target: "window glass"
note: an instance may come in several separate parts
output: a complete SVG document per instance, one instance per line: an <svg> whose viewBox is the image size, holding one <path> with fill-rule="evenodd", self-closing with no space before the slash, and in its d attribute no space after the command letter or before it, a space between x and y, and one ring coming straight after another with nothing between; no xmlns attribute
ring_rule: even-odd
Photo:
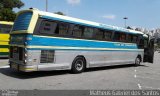
<svg viewBox="0 0 160 96"><path fill-rule="evenodd" d="M0 33L9 33L12 27L12 25L6 25L0 24Z"/></svg>
<svg viewBox="0 0 160 96"><path fill-rule="evenodd" d="M75 25L73 24L69 24L68 27L69 25L68 33L71 37L73 34L73 30Z"/></svg>
<svg viewBox="0 0 160 96"><path fill-rule="evenodd" d="M133 38L131 34L128 34L128 42L132 42L132 38Z"/></svg>
<svg viewBox="0 0 160 96"><path fill-rule="evenodd" d="M129 41L127 42L133 43L137 43L138 41L138 36L137 36L133 34L128 34L127 40Z"/></svg>
<svg viewBox="0 0 160 96"><path fill-rule="evenodd" d="M82 37L83 29L85 29L81 26L77 25L75 25L73 29L72 35L75 37L79 37L78 38Z"/></svg>
<svg viewBox="0 0 160 96"><path fill-rule="evenodd" d="M103 39L104 35L104 30L98 29L96 29L96 37L95 35L96 39L101 40Z"/></svg>
<svg viewBox="0 0 160 96"><path fill-rule="evenodd" d="M93 38L94 34L94 29L92 28L86 27L84 30L83 37L86 38Z"/></svg>
<svg viewBox="0 0 160 96"><path fill-rule="evenodd" d="M63 22L59 23L59 34L62 35L67 35L68 33L68 24L66 23L61 23Z"/></svg>
<svg viewBox="0 0 160 96"><path fill-rule="evenodd" d="M112 31L105 31L104 35L104 39L107 40L112 40Z"/></svg>
<svg viewBox="0 0 160 96"><path fill-rule="evenodd" d="M60 32L56 32L57 30L56 31L57 27L57 23L55 22L48 21L44 20L44 22L43 20L40 26L39 33L50 34L58 34Z"/></svg>
<svg viewBox="0 0 160 96"><path fill-rule="evenodd" d="M120 41L120 32L115 32L114 37L115 42L116 41Z"/></svg>
<svg viewBox="0 0 160 96"><path fill-rule="evenodd" d="M134 35L132 41L134 43L136 43L138 39L138 37Z"/></svg>
<svg viewBox="0 0 160 96"><path fill-rule="evenodd" d="M125 40L126 42L126 34L124 33L120 33L120 41L124 42Z"/></svg>

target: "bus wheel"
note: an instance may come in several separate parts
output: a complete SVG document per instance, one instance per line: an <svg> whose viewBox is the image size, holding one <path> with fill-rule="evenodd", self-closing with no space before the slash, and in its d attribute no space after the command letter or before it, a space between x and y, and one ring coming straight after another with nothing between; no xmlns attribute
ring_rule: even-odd
<svg viewBox="0 0 160 96"><path fill-rule="evenodd" d="M82 57L76 57L73 62L72 65L72 70L71 68L72 73L76 73L74 74L79 73L80 73L84 71L86 63L84 58Z"/></svg>
<svg viewBox="0 0 160 96"><path fill-rule="evenodd" d="M138 66L141 64L141 60L140 57L137 57L135 61L135 65Z"/></svg>

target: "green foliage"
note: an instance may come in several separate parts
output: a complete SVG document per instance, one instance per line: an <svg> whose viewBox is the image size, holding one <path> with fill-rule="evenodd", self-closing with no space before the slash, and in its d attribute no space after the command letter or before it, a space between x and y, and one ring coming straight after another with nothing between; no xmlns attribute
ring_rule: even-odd
<svg viewBox="0 0 160 96"><path fill-rule="evenodd" d="M0 20L3 21L14 21L14 20L16 16L15 12L14 12L8 8L4 8L3 10L0 10Z"/></svg>
<svg viewBox="0 0 160 96"><path fill-rule="evenodd" d="M3 21L14 21L14 20L16 16L16 14L13 10L13 8L20 8L25 5L24 4L24 3L20 1L22 0L0 0L0 20Z"/></svg>

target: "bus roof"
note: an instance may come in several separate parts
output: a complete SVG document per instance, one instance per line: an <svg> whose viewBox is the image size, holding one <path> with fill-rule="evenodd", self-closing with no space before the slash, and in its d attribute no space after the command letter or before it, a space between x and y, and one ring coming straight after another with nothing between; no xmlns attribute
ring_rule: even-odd
<svg viewBox="0 0 160 96"><path fill-rule="evenodd" d="M12 22L5 21L0 21L0 24L11 25L15 24Z"/></svg>
<svg viewBox="0 0 160 96"><path fill-rule="evenodd" d="M80 19L67 16L60 15L48 12L37 10L39 9L29 9L31 10L26 10L19 12L19 13L23 12L21 13L28 11L32 11L36 13L38 13L39 16L43 18L55 20L62 21L70 23L78 24L87 26L99 28L111 30L124 32L134 34L142 34L142 35L145 33L138 31L132 30L121 27L113 26L100 23L98 23L90 21Z"/></svg>

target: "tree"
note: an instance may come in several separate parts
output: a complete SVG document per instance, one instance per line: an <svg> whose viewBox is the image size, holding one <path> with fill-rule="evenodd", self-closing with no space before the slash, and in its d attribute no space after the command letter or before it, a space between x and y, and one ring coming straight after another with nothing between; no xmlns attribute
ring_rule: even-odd
<svg viewBox="0 0 160 96"><path fill-rule="evenodd" d="M53 13L61 15L65 16L66 15L62 12L58 11L59 12L55 12Z"/></svg>
<svg viewBox="0 0 160 96"><path fill-rule="evenodd" d="M13 8L20 8L25 5L24 4L24 3L20 1L22 0L0 0L0 20L7 21L14 21L14 20L16 16L16 14L13 10Z"/></svg>

